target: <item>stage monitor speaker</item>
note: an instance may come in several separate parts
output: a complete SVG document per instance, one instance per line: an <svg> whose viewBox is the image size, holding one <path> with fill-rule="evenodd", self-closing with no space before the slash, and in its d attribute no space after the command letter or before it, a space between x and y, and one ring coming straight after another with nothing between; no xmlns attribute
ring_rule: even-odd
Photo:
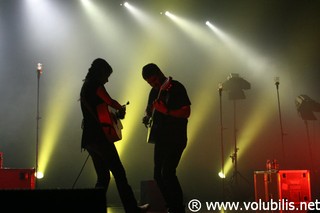
<svg viewBox="0 0 320 213"><path fill-rule="evenodd" d="M141 195L140 202L142 204L148 203L150 204L150 208L149 211L152 212L165 212L166 210L165 202L159 189L156 182L153 180L149 180L145 181L141 181L141 192L140 197Z"/></svg>
<svg viewBox="0 0 320 213"><path fill-rule="evenodd" d="M107 210L106 205L106 194L104 189L10 189L3 189L0 190L1 208L2 213L4 209L8 212L19 212L48 213L68 212L73 213L83 212L102 213L106 213Z"/></svg>

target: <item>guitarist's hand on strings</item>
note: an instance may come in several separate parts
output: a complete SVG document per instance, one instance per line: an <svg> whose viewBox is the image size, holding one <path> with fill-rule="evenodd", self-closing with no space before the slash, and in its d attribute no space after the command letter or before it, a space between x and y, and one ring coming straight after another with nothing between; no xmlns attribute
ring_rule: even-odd
<svg viewBox="0 0 320 213"><path fill-rule="evenodd" d="M126 104L121 106L119 110L118 108L117 114L117 117L120 119L124 119L126 114L126 105L130 104L129 103L129 100Z"/></svg>
<svg viewBox="0 0 320 213"><path fill-rule="evenodd" d="M168 109L164 102L160 100L157 100L153 102L153 108L159 112L164 114L168 114Z"/></svg>
<svg viewBox="0 0 320 213"><path fill-rule="evenodd" d="M145 126L147 129L149 127L150 123L150 116L147 115L143 117L142 122Z"/></svg>
<svg viewBox="0 0 320 213"><path fill-rule="evenodd" d="M127 107L123 106L118 110L117 115L117 117L120 119L124 119L125 117L126 112L126 108Z"/></svg>

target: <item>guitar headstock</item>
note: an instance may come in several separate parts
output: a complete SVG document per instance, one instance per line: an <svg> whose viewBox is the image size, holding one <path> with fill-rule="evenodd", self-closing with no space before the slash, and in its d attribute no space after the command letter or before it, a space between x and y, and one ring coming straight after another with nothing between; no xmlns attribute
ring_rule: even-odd
<svg viewBox="0 0 320 213"><path fill-rule="evenodd" d="M121 105L125 107L127 104L128 106L130 102L128 100L127 103L123 105Z"/></svg>
<svg viewBox="0 0 320 213"><path fill-rule="evenodd" d="M172 84L172 77L168 77L165 81L161 86L160 90L166 90L167 91L171 88Z"/></svg>

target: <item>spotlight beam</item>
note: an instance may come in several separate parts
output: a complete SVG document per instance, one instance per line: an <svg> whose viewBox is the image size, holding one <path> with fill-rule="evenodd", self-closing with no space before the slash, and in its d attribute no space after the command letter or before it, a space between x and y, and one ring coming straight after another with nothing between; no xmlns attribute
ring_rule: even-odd
<svg viewBox="0 0 320 213"><path fill-rule="evenodd" d="M265 58L257 56L257 54L251 51L251 50L240 43L233 38L228 35L209 21L206 21L206 25L215 33L220 40L224 42L224 44L230 48L235 54L236 52L236 56L241 58L244 61L248 61L248 65L252 70L256 72L259 71L266 69L267 64L268 64Z"/></svg>

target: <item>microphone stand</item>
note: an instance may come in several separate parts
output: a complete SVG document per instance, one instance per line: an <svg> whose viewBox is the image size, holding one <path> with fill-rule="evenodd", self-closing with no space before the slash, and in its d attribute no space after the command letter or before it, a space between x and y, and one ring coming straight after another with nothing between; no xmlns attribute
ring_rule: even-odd
<svg viewBox="0 0 320 213"><path fill-rule="evenodd" d="M223 133L224 127L223 129L222 114L222 83L219 83L219 87L218 92L219 90L220 109L220 130L221 148L221 168L222 190L222 196L224 202L225 196L225 182L224 163L224 148L223 137Z"/></svg>
<svg viewBox="0 0 320 213"><path fill-rule="evenodd" d="M283 160L283 164L286 165L286 161L284 144L284 135L285 135L283 131L282 119L280 106L279 89L279 77L275 77L275 82L277 93L278 106L279 116L280 125L281 135L282 150Z"/></svg>
<svg viewBox="0 0 320 213"><path fill-rule="evenodd" d="M43 64L39 63L37 65L37 106L36 127L36 151L35 174L35 178L36 178L35 182L35 186L37 187L38 177L38 156L39 138L39 120L41 119L39 111L40 101L39 95L40 89L40 77L42 73L42 65Z"/></svg>

